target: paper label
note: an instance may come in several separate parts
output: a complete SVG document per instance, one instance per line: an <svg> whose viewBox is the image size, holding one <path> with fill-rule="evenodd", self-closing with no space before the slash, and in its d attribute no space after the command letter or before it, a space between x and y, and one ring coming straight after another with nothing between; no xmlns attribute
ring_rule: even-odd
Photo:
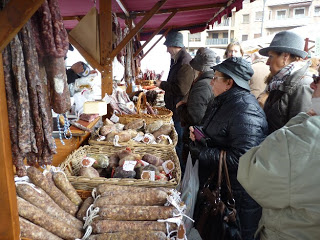
<svg viewBox="0 0 320 240"><path fill-rule="evenodd" d="M141 179L145 179L153 181L155 181L155 171L145 170L143 170L141 174Z"/></svg>
<svg viewBox="0 0 320 240"><path fill-rule="evenodd" d="M134 168L137 162L135 161L125 161L123 166L123 170L128 171L134 171Z"/></svg>

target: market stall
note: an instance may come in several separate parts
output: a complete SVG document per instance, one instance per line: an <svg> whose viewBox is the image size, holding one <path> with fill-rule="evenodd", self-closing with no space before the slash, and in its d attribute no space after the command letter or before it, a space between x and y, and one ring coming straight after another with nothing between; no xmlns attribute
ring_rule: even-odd
<svg viewBox="0 0 320 240"><path fill-rule="evenodd" d="M93 1L61 1L59 1L62 15L67 29L72 29L79 21L93 6L97 6L99 13L98 17L100 26L98 32L99 40L99 59L94 58L76 39L69 35L69 40L81 53L92 66L101 72L102 78L101 90L102 96L106 93L112 94L112 61L121 51L124 47L134 43L130 40L137 35L142 39L149 40L158 33L166 33L171 29L181 30L188 29L192 32L202 31L215 21L219 21L223 15L230 14L233 7L241 9L242 1L221 1L212 3L212 1L201 1L196 4L192 1L172 1L168 0L162 1L151 0L145 1ZM0 126L1 140L0 155L2 160L0 164L1 178L0 182L1 196L1 213L0 239L19 239L19 223L17 207L16 189L13 180L12 161L12 148L9 129L13 126L8 123L13 120L8 114L11 109L5 89L5 73L1 55L0 60L0 77L1 83ZM45 1L41 0L28 1L16 0L10 0L5 6L1 6L0 19L0 51L4 50L21 29ZM112 26L114 13L116 17L125 19L129 26L127 34L114 45ZM64 112L64 108L69 105L61 100L55 99L56 112ZM127 50L131 52L131 59L138 57L144 46L139 46L135 53L130 46ZM128 72L126 80L129 86L135 80L133 72ZM124 24L124 20L119 19L120 26ZM21 91L27 92L26 88L22 86ZM32 129L31 125L27 126L26 130ZM50 151L54 152L48 144ZM70 25L65 21L71 21ZM52 50L49 45L48 51Z"/></svg>

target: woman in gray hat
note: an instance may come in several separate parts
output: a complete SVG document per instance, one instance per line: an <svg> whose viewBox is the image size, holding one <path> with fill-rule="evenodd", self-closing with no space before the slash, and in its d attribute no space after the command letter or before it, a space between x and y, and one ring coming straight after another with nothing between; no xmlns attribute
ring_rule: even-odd
<svg viewBox="0 0 320 240"><path fill-rule="evenodd" d="M189 62L192 68L199 72L198 76L193 82L192 86L189 92L187 99L181 101L176 104L177 112L180 117L181 123L186 129L183 138L184 145L182 157L183 161L186 162L189 151L187 146L189 143L189 126L198 125L200 124L203 117L204 117L207 106L213 95L210 84L214 74L214 72L211 67L216 65L216 53L208 48L199 48L194 58Z"/></svg>
<svg viewBox="0 0 320 240"><path fill-rule="evenodd" d="M190 137L193 142L190 146L190 152L193 160L199 159L199 171L200 189L212 173L218 169L219 156L221 150L225 150L227 154L227 161L229 176L234 197L236 209L240 219L242 240L250 240L254 239L254 234L257 229L259 220L261 216L261 208L246 192L237 180L237 172L239 159L245 152L261 143L268 133L266 117L262 109L254 96L250 92L249 81L253 74L251 64L241 57L232 57L213 67L215 73L211 83L213 93L215 97L212 105L208 108L203 123L202 130L205 138L200 141L195 140L194 128L190 126ZM214 228L208 230L207 236L203 239L214 239ZM225 200L226 186L222 184L222 199ZM197 219L197 214L194 218Z"/></svg>
<svg viewBox="0 0 320 240"><path fill-rule="evenodd" d="M309 64L300 60L304 59L308 54L304 50L304 40L298 35L289 31L283 31L276 34L269 47L259 50L260 54L268 57L267 65L269 65L272 78L267 87L269 94L264 106L269 128L269 133L271 133L285 125L289 120L300 112L305 112L309 110L311 105L311 100L312 90L309 85L312 81L312 77L308 73Z"/></svg>

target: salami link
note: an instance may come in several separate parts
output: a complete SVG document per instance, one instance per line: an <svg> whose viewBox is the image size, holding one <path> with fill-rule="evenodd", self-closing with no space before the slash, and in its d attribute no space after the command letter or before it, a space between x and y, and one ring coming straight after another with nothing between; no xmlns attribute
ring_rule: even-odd
<svg viewBox="0 0 320 240"><path fill-rule="evenodd" d="M167 238L165 233L160 231L147 231L142 230L138 231L121 232L113 233L107 233L103 234L91 235L88 240L167 240Z"/></svg>
<svg viewBox="0 0 320 240"><path fill-rule="evenodd" d="M58 0L48 0L48 4L52 19L53 37L55 45L55 50L49 49L50 52L51 50L51 55L57 57L65 57L67 53L69 48L69 44L68 35L63 23L63 20L60 13L60 9Z"/></svg>
<svg viewBox="0 0 320 240"><path fill-rule="evenodd" d="M129 221L133 220L142 221L151 221L161 219L166 219L170 218L174 216L174 206L133 206L113 205L106 205L99 210L99 215L100 219L113 220L125 220Z"/></svg>
<svg viewBox="0 0 320 240"><path fill-rule="evenodd" d="M38 57L36 52L35 43L32 37L32 32L31 21L28 21L21 31L21 35L23 44L23 51L25 58L26 78L28 82L28 88L32 117L31 121L33 122L35 138L36 142L37 150L32 152L38 153L38 157L40 157L42 153L43 145L43 140L44 138L43 133L42 122L39 110L39 103L38 99L37 86L40 81L39 74L39 70Z"/></svg>
<svg viewBox="0 0 320 240"><path fill-rule="evenodd" d="M79 220L70 214L61 209L50 197L45 191L40 188L36 188L36 189L29 185L25 184L18 184L16 187L17 194L22 198L27 201L31 203L35 206L41 209L48 214L61 220L67 224L76 228L80 230L83 226L83 223Z"/></svg>
<svg viewBox="0 0 320 240"><path fill-rule="evenodd" d="M8 114L11 145L13 163L16 168L16 172L19 177L26 176L26 169L23 162L23 157L19 151L18 142L18 121L16 101L15 102L16 97L13 85L13 77L11 65L11 51L8 45L4 50L2 55L3 59L4 76L6 92Z"/></svg>
<svg viewBox="0 0 320 240"><path fill-rule="evenodd" d="M162 206L166 203L168 194L162 190L152 189L153 190L147 192L133 193L127 192L129 193L124 194L108 196L101 197L95 201L95 207L103 208L106 205L129 205L148 206L152 206L157 205Z"/></svg>
<svg viewBox="0 0 320 240"><path fill-rule="evenodd" d="M105 184L101 184L97 186L97 194L101 195L102 196L107 196L112 193L116 194L120 194L122 193L124 194L129 192L132 193L145 192L155 190L159 190L164 191L170 193L168 192L170 191L165 188L160 187L156 188L137 187L131 186L124 186Z"/></svg>
<svg viewBox="0 0 320 240"><path fill-rule="evenodd" d="M88 197L82 204L78 212L77 213L77 218L81 220L83 220L83 219L86 215L87 210L94 201L92 197Z"/></svg>
<svg viewBox="0 0 320 240"><path fill-rule="evenodd" d="M76 238L81 238L83 234L82 233L81 231L66 224L62 221L58 220L58 219L47 214L42 210L33 205L27 201L19 197L17 197L18 209L19 215L40 226L51 232L56 235L64 239L70 240L74 240Z"/></svg>
<svg viewBox="0 0 320 240"><path fill-rule="evenodd" d="M67 178L64 173L60 172L57 172L53 173L53 179L55 184L71 201L78 206L80 206L82 202L82 200L75 189L71 184Z"/></svg>
<svg viewBox="0 0 320 240"><path fill-rule="evenodd" d="M43 228L25 219L26 218L19 217L20 229L21 237L37 240L64 240Z"/></svg>
<svg viewBox="0 0 320 240"><path fill-rule="evenodd" d="M15 86L17 93L17 97L18 105L17 103L18 123L18 145L20 150L22 154L27 154L25 153L31 152L30 129L30 119L29 112L30 108L29 101L29 97L26 78L25 77L25 73L24 60L21 43L17 35L11 40L10 44L12 59L12 68L14 76L15 82Z"/></svg>
<svg viewBox="0 0 320 240"><path fill-rule="evenodd" d="M142 229L146 231L160 231L165 232L167 231L166 227L166 223L162 222L152 221L123 221L105 220L101 220L95 221L95 219L92 223L92 227L93 233L105 233L122 232L133 231L137 231ZM176 229L176 224L170 224L171 231L175 226Z"/></svg>
<svg viewBox="0 0 320 240"><path fill-rule="evenodd" d="M51 173L48 173L45 177L42 172L36 168L34 167L29 167L27 170L27 174L30 179L32 183L41 188L64 210L74 216L75 216L76 213L78 209L78 207L69 200L54 184Z"/></svg>
<svg viewBox="0 0 320 240"><path fill-rule="evenodd" d="M70 110L71 107L70 94L67 83L67 79L64 62L64 58L47 57L45 63L46 70L48 82L50 83L51 93L51 104L52 108L55 112L60 114L65 113Z"/></svg>

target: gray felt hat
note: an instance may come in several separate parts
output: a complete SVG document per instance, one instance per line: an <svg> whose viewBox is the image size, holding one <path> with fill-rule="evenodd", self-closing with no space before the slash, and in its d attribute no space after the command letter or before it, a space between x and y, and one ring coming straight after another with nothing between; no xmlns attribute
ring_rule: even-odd
<svg viewBox="0 0 320 240"><path fill-rule="evenodd" d="M221 63L217 65L212 67L212 69L216 70L225 74L231 77L239 87L243 88L250 91L249 82L248 82L251 78L254 72L252 68L250 63L248 61L241 57L232 57L227 59Z"/></svg>
<svg viewBox="0 0 320 240"><path fill-rule="evenodd" d="M164 43L167 47L179 47L183 48L184 47L183 40L183 36L180 32L172 31L170 32L169 32Z"/></svg>
<svg viewBox="0 0 320 240"><path fill-rule="evenodd" d="M216 65L216 53L210 49L209 48L205 48L201 47L203 48L199 48L196 54L196 55L190 62L191 67L196 70L201 72L212 71L211 67L215 65Z"/></svg>
<svg viewBox="0 0 320 240"><path fill-rule="evenodd" d="M305 44L303 38L296 34L296 33L289 31L284 31L277 33L274 37L269 47L263 48L259 50L259 53L264 56L268 56L268 51L273 51L282 53L283 52L288 53L304 58L307 56L307 52L304 51L304 46Z"/></svg>

